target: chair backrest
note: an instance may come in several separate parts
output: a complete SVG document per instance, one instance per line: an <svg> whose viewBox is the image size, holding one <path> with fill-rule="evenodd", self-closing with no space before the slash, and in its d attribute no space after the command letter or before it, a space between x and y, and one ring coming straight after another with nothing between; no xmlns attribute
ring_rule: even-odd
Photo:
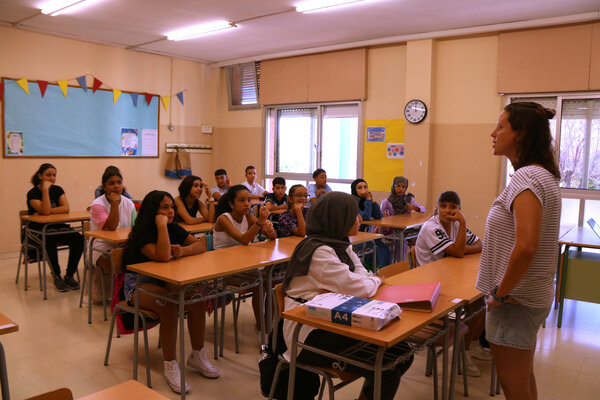
<svg viewBox="0 0 600 400"><path fill-rule="evenodd" d="M285 293L283 289L282 284L277 284L275 287L275 292L277 304L277 310L279 318L281 319L283 314Z"/></svg>
<svg viewBox="0 0 600 400"><path fill-rule="evenodd" d="M28 400L73 400L73 395L70 389L66 388L61 388L56 390L39 395L26 399Z"/></svg>
<svg viewBox="0 0 600 400"><path fill-rule="evenodd" d="M415 268L418 266L416 258L415 246L408 246L407 251L408 260L410 269Z"/></svg>
<svg viewBox="0 0 600 400"><path fill-rule="evenodd" d="M382 268L377 271L377 275L387 278L398 274L406 271L410 269L409 261L402 261L392 264L391 264Z"/></svg>
<svg viewBox="0 0 600 400"><path fill-rule="evenodd" d="M119 274L123 273L123 257L125 249L123 248L116 248L111 250L110 254L112 266L114 270L114 274Z"/></svg>
<svg viewBox="0 0 600 400"><path fill-rule="evenodd" d="M86 232L90 231L90 222L88 221L83 221L83 231Z"/></svg>

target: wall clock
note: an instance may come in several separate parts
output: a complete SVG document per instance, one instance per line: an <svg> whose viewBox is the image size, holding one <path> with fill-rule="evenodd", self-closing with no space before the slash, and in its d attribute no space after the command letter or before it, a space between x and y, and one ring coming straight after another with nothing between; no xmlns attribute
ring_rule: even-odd
<svg viewBox="0 0 600 400"><path fill-rule="evenodd" d="M406 120L411 123L416 124L422 122L425 118L427 114L427 108L424 102L415 98L414 100L409 101L406 105L404 109L404 113Z"/></svg>

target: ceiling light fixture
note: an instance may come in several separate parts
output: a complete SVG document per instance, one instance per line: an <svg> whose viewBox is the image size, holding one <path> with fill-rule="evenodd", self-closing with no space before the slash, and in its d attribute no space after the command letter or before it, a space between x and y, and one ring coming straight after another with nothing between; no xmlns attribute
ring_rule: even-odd
<svg viewBox="0 0 600 400"><path fill-rule="evenodd" d="M191 39L206 35L215 33L226 30L231 28L235 28L238 26L232 22L224 21L216 21L210 23L198 25L170 32L166 34L168 40L172 40L176 41L181 40Z"/></svg>
<svg viewBox="0 0 600 400"><path fill-rule="evenodd" d="M358 5L361 3L365 3L374 0L309 0L298 3L296 6L296 12L308 13L326 11L336 8L339 8L354 5Z"/></svg>
<svg viewBox="0 0 600 400"><path fill-rule="evenodd" d="M41 12L44 14L48 14L52 16L60 15L60 14L77 10L97 1L99 0L92 1L84 0L53 0L45 3L41 6Z"/></svg>

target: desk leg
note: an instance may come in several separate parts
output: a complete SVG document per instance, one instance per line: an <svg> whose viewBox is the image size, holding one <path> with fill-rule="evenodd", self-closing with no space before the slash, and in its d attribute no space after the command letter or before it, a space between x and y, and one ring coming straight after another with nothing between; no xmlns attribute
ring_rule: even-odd
<svg viewBox="0 0 600 400"><path fill-rule="evenodd" d="M405 257L404 250L404 229L400 229L400 233L399 248L400 252L399 259L396 261L403 261Z"/></svg>
<svg viewBox="0 0 600 400"><path fill-rule="evenodd" d="M141 276L138 273L135 288L135 301L134 324L134 348L133 354L134 352L133 359L133 379L137 381L138 359L138 351L139 329L139 305L140 301L139 286Z"/></svg>
<svg viewBox="0 0 600 400"><path fill-rule="evenodd" d="M450 388L448 393L449 399L453 399L456 377L457 366L458 362L460 339L460 331L461 319L460 317L462 314L464 308L465 307L461 306L456 309L455 316L456 314L454 340L452 356L452 362L450 380ZM447 392L444 390L442 395L446 395ZM465 370L463 370L463 374L467 374ZM445 360L443 364L446 364Z"/></svg>
<svg viewBox="0 0 600 400"><path fill-rule="evenodd" d="M265 303L267 316L266 325L266 332L271 332L273 328L272 326L273 320L273 295L272 280L272 276L274 265L272 265L267 267L267 280L266 291L267 289L266 298L266 305Z"/></svg>
<svg viewBox="0 0 600 400"><path fill-rule="evenodd" d="M265 307L264 286L264 282L262 276L262 272L259 268L257 270L259 281L259 287L258 289L261 309L260 316L261 341L261 345L265 345L265 312L264 314Z"/></svg>
<svg viewBox="0 0 600 400"><path fill-rule="evenodd" d="M181 286L179 293L179 312L180 350L180 358L179 362L180 370L181 399L185 400L186 396L186 386L185 381L186 383L185 374L186 376L185 355L185 319L184 308L185 286ZM218 310L214 310L215 314Z"/></svg>
<svg viewBox="0 0 600 400"><path fill-rule="evenodd" d="M302 324L298 322L294 330L290 352L290 363L289 374L287 400L293 400L294 396L295 374L296 370L297 356L297 344L300 328L301 330Z"/></svg>
<svg viewBox="0 0 600 400"><path fill-rule="evenodd" d="M555 311L558 307L559 299L560 287L561 287L560 283L562 268L561 247L563 246L560 243L558 247L557 269L556 270L556 287L555 292L554 307Z"/></svg>
<svg viewBox="0 0 600 400"><path fill-rule="evenodd" d="M377 352L375 361L374 380L373 385L374 383L374 397L373 395L374 400L381 400L381 390L383 362L383 356L385 352L385 347L380 346Z"/></svg>
<svg viewBox="0 0 600 400"><path fill-rule="evenodd" d="M10 398L8 378L6 361L4 349L2 343L0 343L0 380L2 396L2 400L9 400Z"/></svg>
<svg viewBox="0 0 600 400"><path fill-rule="evenodd" d="M88 323L91 324L92 314L92 301L93 281L92 256L92 250L93 246L91 241L89 248L89 255L88 264L86 270L84 270L84 281L87 277L88 289ZM92 238L92 241L95 239L96 238ZM86 276L86 272L90 272L87 274ZM106 314L105 319L106 321Z"/></svg>
<svg viewBox="0 0 600 400"><path fill-rule="evenodd" d="M47 300L47 292L46 271L47 264L46 255L46 229L47 225L44 225L42 229L42 248L43 270L43 282L44 300Z"/></svg>
<svg viewBox="0 0 600 400"><path fill-rule="evenodd" d="M557 328L561 328L562 322L562 318L564 302L565 291L566 281L569 253L569 245L565 245L565 251L564 249L563 259L562 270L560 274L560 279L559 304L559 309L557 323Z"/></svg>

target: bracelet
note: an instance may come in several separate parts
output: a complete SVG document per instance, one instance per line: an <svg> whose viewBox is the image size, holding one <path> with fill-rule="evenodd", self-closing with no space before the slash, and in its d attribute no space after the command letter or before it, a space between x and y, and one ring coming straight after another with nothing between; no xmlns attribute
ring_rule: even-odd
<svg viewBox="0 0 600 400"><path fill-rule="evenodd" d="M499 287L498 285L497 285L492 288L491 293L492 297L497 301L502 304L506 303L509 297L508 295L501 297L497 295L497 291Z"/></svg>

